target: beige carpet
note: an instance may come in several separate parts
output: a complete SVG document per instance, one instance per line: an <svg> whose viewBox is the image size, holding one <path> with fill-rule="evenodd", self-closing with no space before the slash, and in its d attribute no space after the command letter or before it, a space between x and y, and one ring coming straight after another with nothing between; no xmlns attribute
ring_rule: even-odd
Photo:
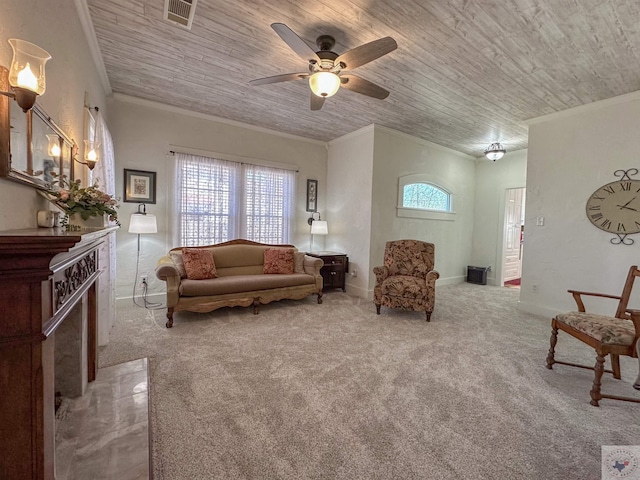
<svg viewBox="0 0 640 480"><path fill-rule="evenodd" d="M148 356L151 376L151 421L155 478L160 480L227 479L600 479L600 445L640 445L640 405L603 399L600 409L589 405L592 371L557 365L552 372L543 366L549 344L550 320L517 312L518 289L463 284L437 288L436 306L431 323L424 322L424 314L384 309L378 317L372 303L337 292L326 294L323 306L312 299L280 302L264 306L257 317L247 308L222 309L208 314L177 313L173 329L165 329L164 311L152 314L133 306L119 309L110 344L99 353L101 367ZM614 380L608 374L602 383L604 392L638 396L631 386L639 368L635 359L622 359L623 380ZM556 358L593 364L596 360L592 350L560 332Z"/></svg>

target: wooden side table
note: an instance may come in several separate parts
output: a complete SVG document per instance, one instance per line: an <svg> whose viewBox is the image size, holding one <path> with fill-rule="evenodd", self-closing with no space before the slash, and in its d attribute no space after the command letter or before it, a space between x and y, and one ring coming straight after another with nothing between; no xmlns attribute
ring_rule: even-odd
<svg viewBox="0 0 640 480"><path fill-rule="evenodd" d="M348 271L348 256L343 253L328 251L321 251L319 252L306 252L306 254L323 260L324 264L320 271L323 278L323 290L340 288L346 293L345 280L346 274Z"/></svg>

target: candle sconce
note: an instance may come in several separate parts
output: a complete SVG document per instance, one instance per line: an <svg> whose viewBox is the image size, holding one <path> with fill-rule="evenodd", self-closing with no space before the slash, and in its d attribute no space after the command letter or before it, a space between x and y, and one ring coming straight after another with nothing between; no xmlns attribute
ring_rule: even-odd
<svg viewBox="0 0 640 480"><path fill-rule="evenodd" d="M41 189L48 189L52 187L56 176L62 176L73 182L72 156L75 143L49 116L36 102L37 97L43 94L46 86L44 64L51 58L48 53L35 45L21 40L9 39L13 52L13 58L10 68L0 66L0 176Z"/></svg>

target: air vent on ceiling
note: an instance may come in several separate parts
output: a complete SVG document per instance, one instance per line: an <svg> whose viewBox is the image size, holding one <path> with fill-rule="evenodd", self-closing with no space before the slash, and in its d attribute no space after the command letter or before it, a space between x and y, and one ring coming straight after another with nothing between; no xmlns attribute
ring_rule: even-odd
<svg viewBox="0 0 640 480"><path fill-rule="evenodd" d="M198 0L165 0L164 19L170 21L188 29L191 29L195 11L195 8Z"/></svg>

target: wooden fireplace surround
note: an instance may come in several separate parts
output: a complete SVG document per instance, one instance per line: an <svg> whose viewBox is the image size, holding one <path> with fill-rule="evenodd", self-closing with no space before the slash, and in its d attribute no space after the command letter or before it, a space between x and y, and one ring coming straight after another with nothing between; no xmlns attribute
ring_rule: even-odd
<svg viewBox="0 0 640 480"><path fill-rule="evenodd" d="M32 229L0 232L0 453L0 478L49 480L55 478L55 433L54 392L55 372L54 363L55 331L76 304L86 301L88 316L87 374L89 382L95 379L97 364L97 327L96 282L100 272L98 265L98 248L108 234L118 227L110 227L86 233L66 232L59 229Z"/></svg>

